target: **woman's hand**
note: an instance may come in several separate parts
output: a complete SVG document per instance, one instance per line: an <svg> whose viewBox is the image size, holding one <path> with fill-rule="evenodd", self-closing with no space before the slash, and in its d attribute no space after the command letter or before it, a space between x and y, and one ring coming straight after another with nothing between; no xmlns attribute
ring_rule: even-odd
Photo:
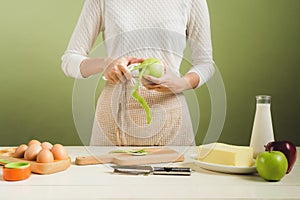
<svg viewBox="0 0 300 200"><path fill-rule="evenodd" d="M113 60L111 58L107 63L107 67L104 71L104 75L107 80L111 82L116 84L117 83L124 82L126 79L129 80L131 79L131 75L129 70L128 67L131 64L136 63L140 63L144 61L144 59L140 58L135 58L123 57L121 58Z"/></svg>
<svg viewBox="0 0 300 200"><path fill-rule="evenodd" d="M168 67L165 67L165 73L161 78L157 78L149 75L145 76L142 82L145 87L150 90L155 90L159 92L170 93L180 93L186 90L194 88L198 85L199 81L199 78L197 74L192 72L187 74L183 77L180 77L175 73Z"/></svg>

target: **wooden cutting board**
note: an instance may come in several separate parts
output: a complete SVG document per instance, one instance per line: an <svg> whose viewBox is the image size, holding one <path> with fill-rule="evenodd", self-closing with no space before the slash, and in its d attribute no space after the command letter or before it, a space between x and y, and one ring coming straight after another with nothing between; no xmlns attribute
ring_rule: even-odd
<svg viewBox="0 0 300 200"><path fill-rule="evenodd" d="M151 148L147 149L144 149L149 153L145 155L139 155L139 156L126 153L114 153L96 156L80 156L76 157L75 164L80 165L102 164L108 163L112 163L118 165L122 165L126 166L133 165L154 164L156 163L175 162L180 162L184 161L184 156L180 154L174 150L167 148Z"/></svg>
<svg viewBox="0 0 300 200"><path fill-rule="evenodd" d="M20 158L15 158L12 156L14 153L16 149L17 148L10 148L6 149L0 150L0 159L9 160L7 161L14 162L29 162L31 166L31 170L33 173L42 174L51 174L65 170L69 167L71 163L71 159L70 158L65 160L55 160L54 162L50 163L38 163L35 161L28 161L24 159Z"/></svg>

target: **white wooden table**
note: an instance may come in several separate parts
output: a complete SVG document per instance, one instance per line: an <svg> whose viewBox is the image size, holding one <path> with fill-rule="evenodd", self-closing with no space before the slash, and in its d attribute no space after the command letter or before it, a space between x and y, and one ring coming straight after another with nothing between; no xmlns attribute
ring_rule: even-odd
<svg viewBox="0 0 300 200"><path fill-rule="evenodd" d="M149 198L153 199L170 198L190 199L188 198L206 199L300 199L300 161L299 156L292 172L286 176L279 182L266 182L257 175L233 175L208 171L200 168L192 164L189 155L197 152L195 147L177 149L185 152L186 161L183 163L178 163L175 165L190 166L194 170L191 176L180 176L150 175L146 176L140 175L117 175L112 173L112 168L107 165L75 166L73 163L70 168L65 171L49 175L40 175L34 174L27 180L15 182L7 182L2 179L2 171L0 177L0 198L5 200L18 199L94 199L123 198L129 199L134 198ZM89 155L89 151L84 147L67 147L73 162L76 156L81 155ZM98 154L103 154L109 152L113 148L103 147L96 147L91 149Z"/></svg>

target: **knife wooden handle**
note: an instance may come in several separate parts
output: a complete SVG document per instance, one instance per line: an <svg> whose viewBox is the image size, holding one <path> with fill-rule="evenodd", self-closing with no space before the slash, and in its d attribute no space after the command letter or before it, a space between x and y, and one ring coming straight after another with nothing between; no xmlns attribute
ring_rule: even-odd
<svg viewBox="0 0 300 200"><path fill-rule="evenodd" d="M114 157L111 155L103 155L99 156L80 156L76 157L75 164L78 165L87 165L98 164L102 164L111 163L113 161Z"/></svg>

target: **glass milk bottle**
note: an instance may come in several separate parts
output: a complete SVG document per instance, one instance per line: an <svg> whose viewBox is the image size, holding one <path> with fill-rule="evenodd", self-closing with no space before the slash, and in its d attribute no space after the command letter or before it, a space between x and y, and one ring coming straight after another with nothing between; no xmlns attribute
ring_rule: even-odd
<svg viewBox="0 0 300 200"><path fill-rule="evenodd" d="M271 96L261 95L257 96L256 97L256 110L253 127L251 137L250 143L250 147L252 147L254 152L254 159L261 152L265 151L264 145L272 141L274 141L274 136L272 123L271 110Z"/></svg>

